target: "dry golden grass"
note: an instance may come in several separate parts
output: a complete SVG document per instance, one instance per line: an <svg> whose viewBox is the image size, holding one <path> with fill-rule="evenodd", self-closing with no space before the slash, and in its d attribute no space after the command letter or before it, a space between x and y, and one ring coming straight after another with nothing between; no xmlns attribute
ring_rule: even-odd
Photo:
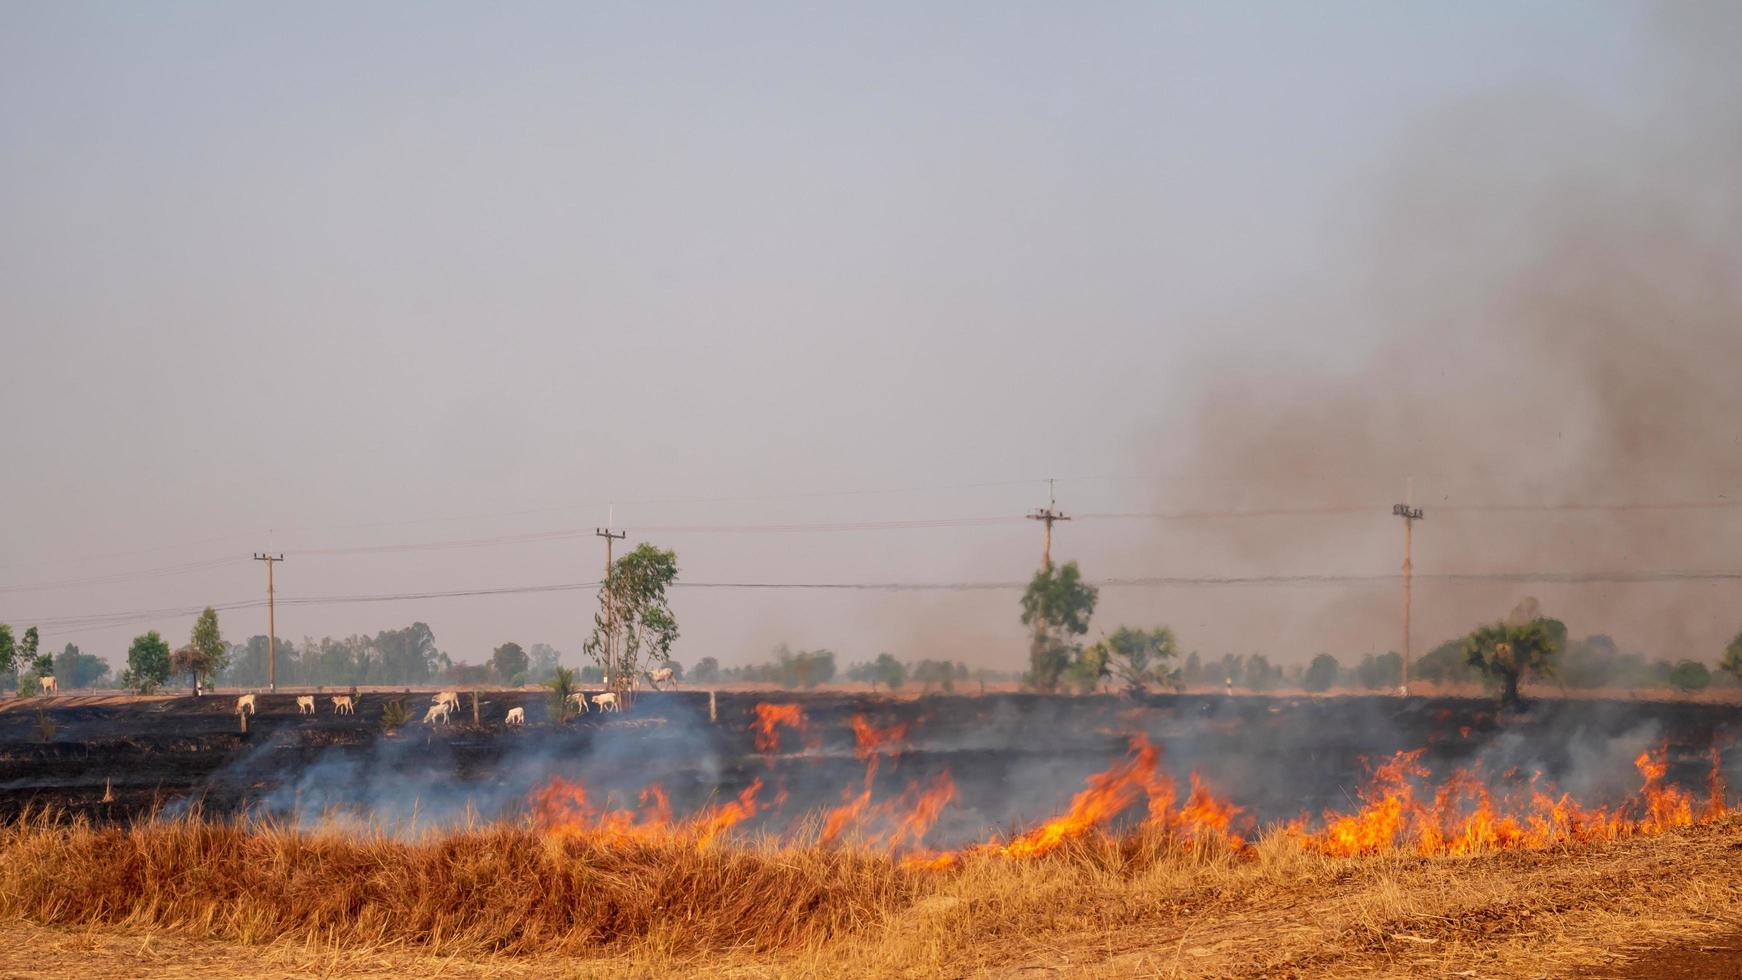
<svg viewBox="0 0 1742 980"><path fill-rule="evenodd" d="M1320 856L1277 834L1243 854L1146 833L1078 839L1034 861L974 853L948 872L912 871L884 857L802 848L625 844L543 837L528 829L492 826L412 840L186 820L107 829L37 817L0 830L0 934L0 972L39 973L50 963L29 950L56 949L53 972L91 976L191 976L214 957L234 956L233 968L254 975L582 976L586 975L871 976L1002 976L1034 969L1086 976L1556 975L1613 964L1656 946L1714 936L1734 926L1742 905L1742 823L1734 819L1649 837L1541 851L1436 859L1397 854L1355 859ZM26 951L15 943L19 934L37 937Z"/></svg>

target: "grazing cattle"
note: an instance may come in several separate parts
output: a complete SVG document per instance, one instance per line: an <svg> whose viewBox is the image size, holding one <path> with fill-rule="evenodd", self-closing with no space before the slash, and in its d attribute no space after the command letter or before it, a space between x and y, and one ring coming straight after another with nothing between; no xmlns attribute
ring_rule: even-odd
<svg viewBox="0 0 1742 980"><path fill-rule="evenodd" d="M335 714L354 714L354 706L353 699L347 695L333 696L331 699Z"/></svg>
<svg viewBox="0 0 1742 980"><path fill-rule="evenodd" d="M448 724L452 705L448 702L438 702L430 706L424 719L424 723L432 723L438 719L444 724Z"/></svg>
<svg viewBox="0 0 1742 980"><path fill-rule="evenodd" d="M524 708L519 706L509 709L506 715L505 724L512 726L524 725Z"/></svg>
<svg viewBox="0 0 1742 980"><path fill-rule="evenodd" d="M649 681L656 689L660 689L661 685L674 682L674 671L671 667L667 666L652 672L649 676Z"/></svg>
<svg viewBox="0 0 1742 980"><path fill-rule="evenodd" d="M297 696L296 701L299 715L304 714L312 715L315 714L315 699L313 695Z"/></svg>
<svg viewBox="0 0 1742 980"><path fill-rule="evenodd" d="M612 692L607 692L592 696L593 703L598 706L601 712L610 711L620 711L616 693Z"/></svg>
<svg viewBox="0 0 1742 980"><path fill-rule="evenodd" d="M584 714L589 712L587 699L589 695L583 691L573 693L569 695L569 700L575 704L578 713Z"/></svg>
<svg viewBox="0 0 1742 980"><path fill-rule="evenodd" d="M236 703L235 710L238 714L247 713L251 714L256 713L255 694L248 694L238 697Z"/></svg>
<svg viewBox="0 0 1742 980"><path fill-rule="evenodd" d="M41 696L52 696L58 694L58 683L56 677L50 675L39 678Z"/></svg>
<svg viewBox="0 0 1742 980"><path fill-rule="evenodd" d="M446 704L455 709L459 708L460 702L460 698L457 692L446 691L437 694L432 703L437 705Z"/></svg>

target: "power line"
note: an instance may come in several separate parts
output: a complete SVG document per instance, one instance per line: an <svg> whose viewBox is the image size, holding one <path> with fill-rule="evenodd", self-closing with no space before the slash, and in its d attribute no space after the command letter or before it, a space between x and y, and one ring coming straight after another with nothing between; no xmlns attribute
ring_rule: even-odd
<svg viewBox="0 0 1742 980"><path fill-rule="evenodd" d="M1641 571L1553 571L1416 573L1415 579L1458 584L1485 583L1571 585L1742 581L1742 571L1665 569ZM1400 581L1397 573L1375 574L1285 574L1230 576L1178 575L1107 577L1090 583L1102 588L1307 587L1381 585L1389 587ZM856 582L674 581L673 589L722 590L872 592L960 592L1021 590L1029 584L1021 580L942 582ZM323 606L566 592L598 588L598 581L411 592L279 597L281 605ZM14 621L33 623L61 635L199 614L206 605L34 619L18 617ZM211 605L219 612L265 607L265 599L252 599Z"/></svg>
<svg viewBox="0 0 1742 980"><path fill-rule="evenodd" d="M238 557L208 559L167 566L74 579L68 579L30 584L0 585L0 594L31 592L100 585L115 584L143 579L164 578L192 573L239 563L245 559Z"/></svg>
<svg viewBox="0 0 1742 980"><path fill-rule="evenodd" d="M1024 516L999 515L857 521L711 524L655 524L635 527L638 532L653 534L773 534L842 533L994 527L1018 524ZM593 528L562 528L514 534L419 542L322 548L290 549L291 553L312 558L433 552L544 543L592 536ZM1092 521L1115 520L1201 521L1383 514L1383 508L1350 504L1306 507L1077 513L1072 519ZM1742 507L1742 501L1725 499L1714 501L1683 501L1539 504L1479 504L1449 505L1435 510L1457 513L1708 512ZM0 586L0 595L100 586L193 574L248 560L239 556L211 558L103 575Z"/></svg>

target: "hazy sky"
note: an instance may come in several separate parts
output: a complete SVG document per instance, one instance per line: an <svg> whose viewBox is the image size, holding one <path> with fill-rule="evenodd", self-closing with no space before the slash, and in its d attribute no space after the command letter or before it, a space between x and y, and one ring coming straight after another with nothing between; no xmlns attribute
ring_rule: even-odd
<svg viewBox="0 0 1742 980"><path fill-rule="evenodd" d="M258 599L265 582L252 550L284 550L280 597L352 596L580 582L598 575L608 505L631 537L677 548L685 579L704 582L1019 581L1038 563L1039 527L1023 522L903 529L736 533L638 528L1013 517L1043 502L1051 475L1067 511L1215 507L1217 499L1158 500L1159 438L1180 425L1226 358L1279 357L1336 371L1358 364L1390 328L1362 292L1379 188L1390 184L1401 144L1450 105L1521 89L1624 114L1643 68L1641 9L1585 2L1518 4L788 4L11 4L0 9L0 619L14 624ZM780 641L867 657L882 649L1015 668L1024 660L1013 594L688 591L677 594L681 660L744 661ZM281 606L280 635L344 635L427 621L450 656L478 661L499 641L549 642L575 655L591 616L589 592ZM1224 554L1151 554L1131 546L1132 522L1084 520L1060 529L1057 553L1097 575L1230 570ZM1178 625L1188 648L1271 641L1275 630L1189 621L1190 596L1122 592L1111 611ZM72 641L119 664L129 637L152 627L181 643L193 616L166 612L44 630L46 647ZM1243 490L1279 505L1334 503L1308 476L1291 485ZM265 631L264 609L225 615L230 639ZM1379 526L1404 473L1373 473ZM334 554L347 549L483 539L485 546Z"/></svg>

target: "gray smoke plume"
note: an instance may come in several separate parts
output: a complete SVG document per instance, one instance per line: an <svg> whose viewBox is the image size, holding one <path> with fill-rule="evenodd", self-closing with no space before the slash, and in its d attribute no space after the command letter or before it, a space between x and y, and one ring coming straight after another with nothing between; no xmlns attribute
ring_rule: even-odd
<svg viewBox="0 0 1742 980"><path fill-rule="evenodd" d="M1657 9L1650 86L1603 105L1584 104L1540 87L1509 91L1449 108L1411 133L1371 192L1361 271L1348 286L1362 297L1378 338L1370 357L1337 371L1268 362L1255 354L1212 367L1195 417L1152 452L1169 477L1159 493L1162 510L1211 502L1223 508L1348 507L1348 514L1183 524L1156 531L1153 553L1190 555L1192 565L1235 574L1391 572L1401 566L1402 522L1387 516L1409 476L1428 519L1416 528L1416 652L1501 615L1527 590L1577 635L1603 631L1655 657L1713 660L1742 623L1733 609L1738 583L1435 583L1434 572L1733 570L1742 517L1742 293L1742 68L1729 43L1742 34L1742 8L1678 3ZM1398 596L1394 584L1368 587L1208 592L1178 599L1176 619L1204 627L1187 645L1305 658L1319 648L1347 654L1398 646ZM1699 502L1708 509L1556 510L1567 504ZM1289 307L1265 314L1314 330L1315 310ZM1543 510L1465 511L1461 505L1543 505Z"/></svg>

